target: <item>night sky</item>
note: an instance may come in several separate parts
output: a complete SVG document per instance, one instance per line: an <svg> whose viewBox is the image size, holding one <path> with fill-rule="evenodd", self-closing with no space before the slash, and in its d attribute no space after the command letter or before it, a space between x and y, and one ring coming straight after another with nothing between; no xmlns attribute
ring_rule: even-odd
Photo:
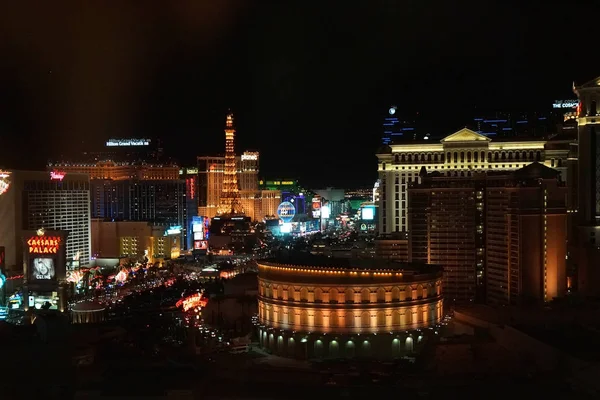
<svg viewBox="0 0 600 400"><path fill-rule="evenodd" d="M430 114L436 128L449 134L465 125L475 109L549 109L553 99L572 98L571 82L581 83L600 74L597 40L600 34L597 1L576 2L505 1L330 1L324 2L196 0L171 2L95 1L73 2L51 1L4 1L0 8L0 167L41 169L49 158L68 157L113 137L162 137L168 153L190 164L195 156L224 152L223 126L227 109L231 107L237 118L237 152L249 149L261 151L261 175L268 178L298 178L307 186L371 186L376 176L376 150L380 139L382 118L389 104Z"/></svg>

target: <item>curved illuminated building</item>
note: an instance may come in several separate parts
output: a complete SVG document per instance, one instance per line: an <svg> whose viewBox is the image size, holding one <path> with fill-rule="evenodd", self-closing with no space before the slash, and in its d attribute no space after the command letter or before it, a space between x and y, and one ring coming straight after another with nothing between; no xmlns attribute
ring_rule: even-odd
<svg viewBox="0 0 600 400"><path fill-rule="evenodd" d="M353 261L345 259L329 259L325 263L315 260L304 262L283 263L275 261L258 261L259 293L258 297L260 346L282 356L302 358L349 358L356 357L397 358L417 352L427 335L433 332L443 316L442 285L442 272L440 267L429 265L412 265L386 262L382 266L374 260Z"/></svg>

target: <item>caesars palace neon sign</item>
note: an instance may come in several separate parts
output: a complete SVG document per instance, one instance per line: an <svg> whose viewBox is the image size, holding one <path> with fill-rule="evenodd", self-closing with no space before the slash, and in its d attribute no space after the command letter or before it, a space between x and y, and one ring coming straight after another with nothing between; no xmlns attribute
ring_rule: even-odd
<svg viewBox="0 0 600 400"><path fill-rule="evenodd" d="M41 237L32 237L27 240L27 244L29 249L29 254L57 254L62 240L60 237L56 236Z"/></svg>

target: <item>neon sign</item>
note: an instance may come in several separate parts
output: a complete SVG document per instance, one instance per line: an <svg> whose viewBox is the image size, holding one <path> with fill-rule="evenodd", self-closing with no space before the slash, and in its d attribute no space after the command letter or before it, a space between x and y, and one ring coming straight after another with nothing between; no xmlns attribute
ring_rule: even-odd
<svg viewBox="0 0 600 400"><path fill-rule="evenodd" d="M148 139L111 139L106 142L106 146L109 147L119 147L140 146L148 146L152 140Z"/></svg>
<svg viewBox="0 0 600 400"><path fill-rule="evenodd" d="M27 240L28 249L30 254L57 254L61 244L62 239L57 236L50 236L48 237L32 237Z"/></svg>
<svg viewBox="0 0 600 400"><path fill-rule="evenodd" d="M192 178L188 178L186 181L187 186L187 190L188 198L192 200L195 199L196 194L195 191L195 180L192 176Z"/></svg>
<svg viewBox="0 0 600 400"><path fill-rule="evenodd" d="M198 293L182 299L176 302L176 307L182 307L184 312L194 308L199 307L205 307L208 301L203 297L202 293Z"/></svg>
<svg viewBox="0 0 600 400"><path fill-rule="evenodd" d="M564 108L572 109L576 108L578 106L579 102L578 100L556 100L553 104L553 108L558 109L566 109Z"/></svg>
<svg viewBox="0 0 600 400"><path fill-rule="evenodd" d="M64 178L66 174L65 172L56 171L52 171L51 173L50 171L50 176L51 180L55 180L62 181Z"/></svg>
<svg viewBox="0 0 600 400"><path fill-rule="evenodd" d="M251 161L258 160L258 155L256 154L242 154L241 157L241 161Z"/></svg>

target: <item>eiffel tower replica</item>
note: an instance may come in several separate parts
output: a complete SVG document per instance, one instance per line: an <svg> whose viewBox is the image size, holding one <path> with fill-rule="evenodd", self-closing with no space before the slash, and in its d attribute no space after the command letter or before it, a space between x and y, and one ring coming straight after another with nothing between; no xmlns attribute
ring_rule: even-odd
<svg viewBox="0 0 600 400"><path fill-rule="evenodd" d="M239 192L234 144L235 134L235 130L233 122L233 114L230 110L226 118L225 135L225 163L222 190L220 198L220 203L217 209L217 216L239 216L244 215L244 211L240 201Z"/></svg>

